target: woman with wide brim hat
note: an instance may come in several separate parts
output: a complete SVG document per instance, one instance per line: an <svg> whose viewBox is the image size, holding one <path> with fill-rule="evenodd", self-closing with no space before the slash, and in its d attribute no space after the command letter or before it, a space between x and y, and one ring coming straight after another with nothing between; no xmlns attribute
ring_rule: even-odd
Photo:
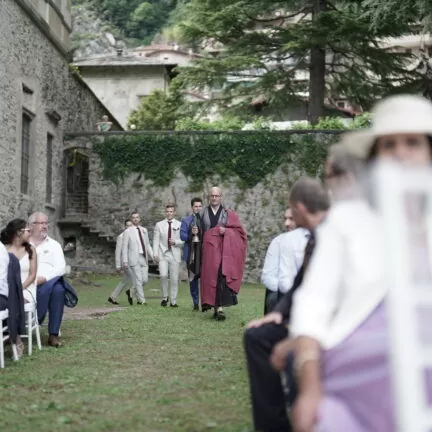
<svg viewBox="0 0 432 432"><path fill-rule="evenodd" d="M368 162L389 157L397 160L405 164L423 165L431 161L432 123L432 103L425 98L411 95L396 95L383 100L376 104L371 113L371 127L363 130L345 133L342 137L340 147L344 149L350 154Z"/></svg>
<svg viewBox="0 0 432 432"><path fill-rule="evenodd" d="M369 214L353 227L351 221L358 220L352 212L336 219L330 214L317 233L317 247L302 285L295 295L290 332L296 340L296 370L298 374L300 391L293 410L294 431L299 432L393 432L395 428L391 394L388 333L385 305L387 290L383 273L379 270L384 268L385 250L381 242L376 242L381 230L379 220L373 222L373 215ZM390 158L406 165L421 167L430 165L432 157L432 103L423 98L409 95L399 95L382 100L373 108L371 126L364 130L346 133L337 146L338 151L342 150L368 164Z"/></svg>

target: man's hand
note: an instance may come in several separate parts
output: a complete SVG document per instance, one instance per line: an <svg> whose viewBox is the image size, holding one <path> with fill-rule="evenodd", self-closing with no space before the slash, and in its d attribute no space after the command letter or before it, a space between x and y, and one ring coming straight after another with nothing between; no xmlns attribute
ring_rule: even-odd
<svg viewBox="0 0 432 432"><path fill-rule="evenodd" d="M44 284L46 281L47 283L47 279L45 277L39 276L37 279L37 286Z"/></svg>
<svg viewBox="0 0 432 432"><path fill-rule="evenodd" d="M281 313L279 312L271 312L262 318L255 320L251 321L248 325L247 328L256 328L266 324L272 323L277 324L282 324L283 317Z"/></svg>
<svg viewBox="0 0 432 432"><path fill-rule="evenodd" d="M176 242L174 238L170 238L169 240L169 244L172 246L173 246L177 243Z"/></svg>
<svg viewBox="0 0 432 432"><path fill-rule="evenodd" d="M292 419L295 432L313 432L316 424L317 418L318 409L322 396L321 394L317 393L307 392L309 393L301 393L296 400L292 413Z"/></svg>
<svg viewBox="0 0 432 432"><path fill-rule="evenodd" d="M220 226L219 229L219 233L222 237L225 233L225 227Z"/></svg>
<svg viewBox="0 0 432 432"><path fill-rule="evenodd" d="M194 235L198 234L199 230L198 227L194 226L191 231L193 235Z"/></svg>
<svg viewBox="0 0 432 432"><path fill-rule="evenodd" d="M116 271L118 273L122 273L122 268L117 268Z"/></svg>
<svg viewBox="0 0 432 432"><path fill-rule="evenodd" d="M286 360L289 353L294 350L295 346L294 344L294 340L290 339L285 339L274 346L270 359L270 361L274 369L280 372L285 370L286 364Z"/></svg>
<svg viewBox="0 0 432 432"><path fill-rule="evenodd" d="M128 267L128 263L123 263L123 267L124 269L128 269L129 265Z"/></svg>
<svg viewBox="0 0 432 432"><path fill-rule="evenodd" d="M157 265L159 262L159 257L158 256L154 256L153 259L153 260Z"/></svg>

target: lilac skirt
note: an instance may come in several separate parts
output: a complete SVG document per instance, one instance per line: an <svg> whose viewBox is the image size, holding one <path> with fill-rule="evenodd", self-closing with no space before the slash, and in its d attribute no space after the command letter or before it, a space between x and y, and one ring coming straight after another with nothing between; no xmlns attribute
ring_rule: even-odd
<svg viewBox="0 0 432 432"><path fill-rule="evenodd" d="M389 360L388 351L389 341L388 337L385 304L381 303L367 319L346 339L340 344L332 349L322 352L322 379L324 396L319 408L316 432L391 432L395 431L392 404ZM432 370L427 370L426 375L426 383L428 390L432 390ZM428 391L428 404L432 406L432 391Z"/></svg>

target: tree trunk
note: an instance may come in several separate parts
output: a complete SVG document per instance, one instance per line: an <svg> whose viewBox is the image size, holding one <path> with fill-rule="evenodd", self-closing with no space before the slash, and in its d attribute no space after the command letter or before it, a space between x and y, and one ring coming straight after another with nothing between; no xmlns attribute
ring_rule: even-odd
<svg viewBox="0 0 432 432"><path fill-rule="evenodd" d="M325 86L326 64L326 55L325 46L317 45L312 48L310 53L309 78L309 94L308 115L308 119L311 124L315 125L320 117L323 117L324 113ZM326 10L326 0L313 0L313 5L312 20L315 21L319 14Z"/></svg>

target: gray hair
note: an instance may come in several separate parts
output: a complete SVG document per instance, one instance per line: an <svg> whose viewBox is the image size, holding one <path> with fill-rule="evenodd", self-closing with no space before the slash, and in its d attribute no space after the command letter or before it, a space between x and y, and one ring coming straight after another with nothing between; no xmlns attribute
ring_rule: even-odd
<svg viewBox="0 0 432 432"><path fill-rule="evenodd" d="M31 214L28 219L28 224L31 225L39 218L37 217L43 216L47 218L48 220L48 216L45 213L41 212L35 212Z"/></svg>
<svg viewBox="0 0 432 432"><path fill-rule="evenodd" d="M329 209L330 205L329 195L328 194L320 182L310 177L305 177L298 180L291 189L289 198L289 202L293 204L302 203L310 213L315 214L319 212L326 211Z"/></svg>

